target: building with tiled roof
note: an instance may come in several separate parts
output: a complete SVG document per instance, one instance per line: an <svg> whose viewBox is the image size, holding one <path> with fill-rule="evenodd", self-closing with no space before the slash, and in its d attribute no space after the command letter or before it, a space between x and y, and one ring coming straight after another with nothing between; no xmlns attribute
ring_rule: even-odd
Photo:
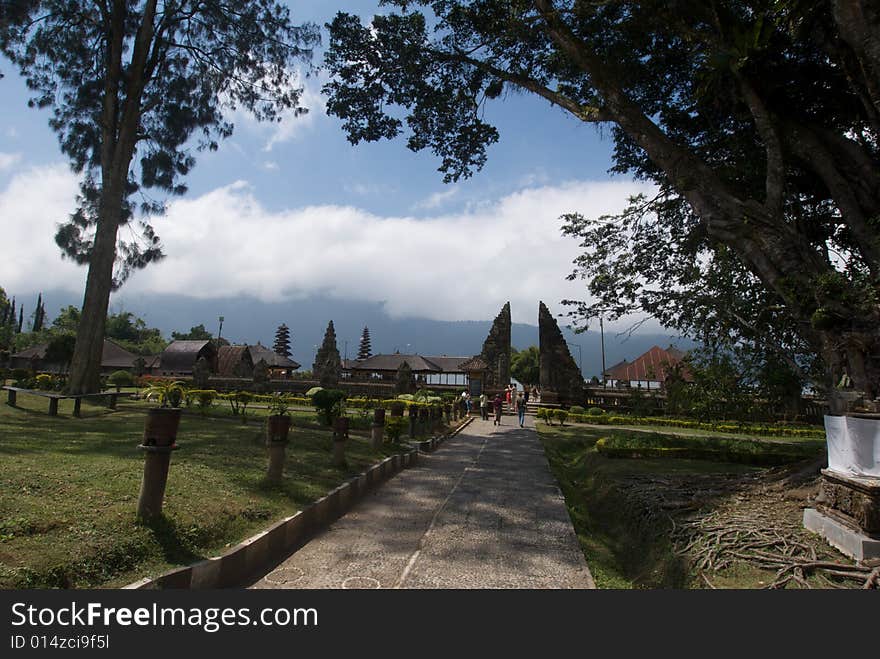
<svg viewBox="0 0 880 659"><path fill-rule="evenodd" d="M43 343L34 346L10 356L10 367L15 368L33 368L44 371L60 372L66 369L66 364L45 363L45 355L49 343ZM138 356L126 350L111 340L105 338L103 342L101 364L101 372L105 374L119 370L126 370L131 371ZM149 361L152 357L144 357L145 361Z"/></svg>
<svg viewBox="0 0 880 659"><path fill-rule="evenodd" d="M288 377L302 365L287 357L276 353L271 349L258 343L258 344L248 346L254 364L257 364L261 360L265 361L269 369L271 378L284 378Z"/></svg>
<svg viewBox="0 0 880 659"><path fill-rule="evenodd" d="M343 360L343 378L354 380L395 380L400 367L405 361L410 368L417 383L422 386L464 386L467 382L467 373L460 365L473 358L461 356L426 356L415 354L395 354L378 354L362 360Z"/></svg>
<svg viewBox="0 0 880 659"><path fill-rule="evenodd" d="M680 362L686 354L671 346L665 350L655 345L646 352L631 362L624 360L606 370L606 379L609 385L616 386L620 385L656 389L661 387L665 381L670 367Z"/></svg>
<svg viewBox="0 0 880 659"><path fill-rule="evenodd" d="M192 376L193 367L200 357L204 357L207 361L213 374L217 372L217 348L211 340L175 340L161 353L158 367L154 369L153 375L168 376Z"/></svg>

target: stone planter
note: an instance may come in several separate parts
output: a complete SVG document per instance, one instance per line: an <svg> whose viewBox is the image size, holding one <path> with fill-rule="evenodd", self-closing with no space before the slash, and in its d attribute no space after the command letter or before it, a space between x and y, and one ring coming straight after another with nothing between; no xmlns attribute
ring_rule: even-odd
<svg viewBox="0 0 880 659"><path fill-rule="evenodd" d="M268 417L267 426L267 440L278 442L280 441L287 442L291 423L291 417L287 415L272 415Z"/></svg>
<svg viewBox="0 0 880 659"><path fill-rule="evenodd" d="M292 419L287 415L271 415L267 421L267 444L268 456L267 479L272 482L280 482L283 478L284 467L286 460L286 447L289 441L288 437Z"/></svg>
<svg viewBox="0 0 880 659"><path fill-rule="evenodd" d="M374 417L371 429L371 438L370 445L373 450L378 450L382 445L384 438L385 414L384 408L378 408L374 410Z"/></svg>
<svg viewBox="0 0 880 659"><path fill-rule="evenodd" d="M153 446L166 447L175 445L180 421L181 412L180 408L151 408L147 413L142 444L146 446Z"/></svg>
<svg viewBox="0 0 880 659"><path fill-rule="evenodd" d="M340 417L334 422L333 437L333 466L342 467L346 465L345 454L345 442L349 437L349 419L346 417Z"/></svg>

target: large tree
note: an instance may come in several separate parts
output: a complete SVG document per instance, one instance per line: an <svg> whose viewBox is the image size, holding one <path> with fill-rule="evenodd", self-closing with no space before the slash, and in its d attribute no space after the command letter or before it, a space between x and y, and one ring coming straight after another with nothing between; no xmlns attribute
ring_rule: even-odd
<svg viewBox="0 0 880 659"><path fill-rule="evenodd" d="M364 25L358 17L340 13L333 22L326 61L333 77L327 86L329 111L342 119L351 142L395 137L406 130L411 150L429 148L439 156L446 181L468 176L481 167L499 133L484 120L484 104L512 90L537 95L581 121L610 125L615 145L615 169L655 182L660 193L643 226L656 225L658 261L645 260L623 280L604 282L628 298L636 296L646 273L662 281L669 251L681 250L685 281L718 255L731 261L717 272L734 274L747 284L738 300L752 299L742 320L761 326L763 314L778 313L786 319L778 331L790 331L806 352L820 359L828 383L846 369L858 387L875 396L880 386L880 310L878 306L880 183L878 140L880 134L880 67L877 6L865 0L665 0L592 2L584 0L432 1L388 0L396 9ZM604 254L586 254L588 277L601 277ZM677 283L674 271L667 285L672 290Z"/></svg>
<svg viewBox="0 0 880 659"><path fill-rule="evenodd" d="M272 0L77 0L31 1L0 4L0 47L20 69L34 95L30 105L53 108L51 123L74 169L83 175L79 206L55 237L65 254L89 266L82 313L69 382L72 393L97 390L104 327L110 292L134 270L163 256L159 240L147 220L164 206L142 194L151 187L167 194L182 194L186 189L181 180L195 164L194 150L218 148L218 140L233 133L226 111L244 107L261 120L276 120L284 109L302 111L293 63L308 60L319 35L315 26L294 26L287 8ZM119 227L135 223L141 232L140 241L118 240Z"/></svg>

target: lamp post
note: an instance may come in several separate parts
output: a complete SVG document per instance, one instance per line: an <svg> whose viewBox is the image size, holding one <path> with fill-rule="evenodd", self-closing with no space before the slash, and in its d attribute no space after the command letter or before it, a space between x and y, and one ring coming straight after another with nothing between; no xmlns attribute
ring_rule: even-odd
<svg viewBox="0 0 880 659"><path fill-rule="evenodd" d="M219 320L218 336L217 338L219 344L219 341L222 335L222 326L225 319L224 316L219 316L218 320Z"/></svg>
<svg viewBox="0 0 880 659"><path fill-rule="evenodd" d="M605 351L604 340L604 332L603 317L600 312L599 318L600 322L601 352L602 364L602 381L603 389L607 389L606 376Z"/></svg>

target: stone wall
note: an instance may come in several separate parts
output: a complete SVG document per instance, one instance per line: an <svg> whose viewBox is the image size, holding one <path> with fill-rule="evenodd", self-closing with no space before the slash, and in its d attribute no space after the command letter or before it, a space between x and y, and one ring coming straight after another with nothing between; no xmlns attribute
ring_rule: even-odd
<svg viewBox="0 0 880 659"><path fill-rule="evenodd" d="M508 301L497 316L483 345L480 357L488 366L484 391L500 390L510 383L511 326L511 319L510 304Z"/></svg>
<svg viewBox="0 0 880 659"><path fill-rule="evenodd" d="M557 402L564 405L582 404L584 397L584 381L577 364L571 355L566 342L557 323L543 302L539 302L539 358L541 401L549 403Z"/></svg>

